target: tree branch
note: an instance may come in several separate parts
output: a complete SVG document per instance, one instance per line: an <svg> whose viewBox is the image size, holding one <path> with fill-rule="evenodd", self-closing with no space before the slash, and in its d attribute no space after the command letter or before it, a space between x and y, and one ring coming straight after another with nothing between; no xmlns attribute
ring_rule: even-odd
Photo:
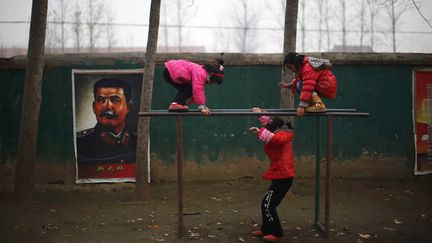
<svg viewBox="0 0 432 243"><path fill-rule="evenodd" d="M415 1L416 0L412 0L412 2L416 9L419 14L428 25L432 28L432 25L431 20L429 20L424 16L419 7Z"/></svg>

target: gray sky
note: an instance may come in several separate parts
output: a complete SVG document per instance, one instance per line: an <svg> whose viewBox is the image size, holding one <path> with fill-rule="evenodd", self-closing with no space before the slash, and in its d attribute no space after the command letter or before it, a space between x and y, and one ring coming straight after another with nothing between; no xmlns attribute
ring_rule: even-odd
<svg viewBox="0 0 432 243"><path fill-rule="evenodd" d="M238 7L238 1L222 0L181 0L188 12L192 12L194 16L181 15L188 19L185 25L194 26L238 26L235 18L242 14ZM185 46L203 46L207 52L222 51L237 51L235 43L238 32L229 30L184 28L183 33ZM147 24L150 5L150 0L105 0L107 6L111 7L115 15L115 23ZM250 12L257 12L258 21L254 22L253 26L279 28L283 17L283 11L280 0L249 0L252 5ZM31 0L0 0L0 21L17 21L30 19ZM254 52L280 52L282 47L282 30L258 30L248 34L253 35L254 43ZM432 34L408 34L402 33L397 35L398 51L405 52L432 52ZM0 45L27 47L29 24L0 24ZM146 44L147 29L143 27L116 26L115 30L116 34L116 46L122 47L129 46L142 47ZM432 29L418 15L414 8L410 8L402 15L400 23L397 27L398 31L422 31L431 33ZM348 29L359 29L356 15L358 10L354 5L361 0L346 0L348 8L347 13L349 18ZM318 51L317 34L307 31L305 49L301 48L299 36L297 47L298 51ZM309 29L317 28L315 17L317 13L315 1L307 0L306 15ZM383 34L378 34L375 51L391 51L390 37ZM376 25L376 29L386 30L390 28L389 22L385 20L386 16L385 10L381 7ZM419 1L422 11L428 18L432 18L432 0L427 0ZM170 17L165 18L162 11L161 24L167 21L174 25L176 21L176 9L171 6L167 8L167 13ZM177 46L177 32L176 28L169 28L169 46ZM334 18L340 14L337 9L339 0L329 0L332 5L331 14ZM357 45L359 37L357 32L348 35L348 44ZM337 44L341 42L341 33L333 33L332 38L332 44ZM164 30L160 28L159 46L164 45ZM331 28L340 29L338 22L335 18ZM104 48L103 37L97 44ZM173 1L162 0L163 5ZM68 46L72 47L73 43L69 41ZM72 5L75 5L75 0L71 0ZM369 42L368 34L365 43Z"/></svg>

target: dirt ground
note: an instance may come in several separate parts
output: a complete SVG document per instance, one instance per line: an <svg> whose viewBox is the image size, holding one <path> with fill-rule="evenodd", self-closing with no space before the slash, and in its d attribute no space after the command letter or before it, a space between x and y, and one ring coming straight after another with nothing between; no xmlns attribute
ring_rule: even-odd
<svg viewBox="0 0 432 243"><path fill-rule="evenodd" d="M259 242L263 240L249 236L250 231L260 223L259 204L269 183L256 178L240 178L234 181L204 182L185 183L185 222L187 234L182 240L176 236L177 222L177 192L175 183L152 184L151 189L152 199L148 202L134 202L133 184L68 186L64 185L39 185L35 201L29 206L18 206L13 202L11 192L3 190L0 195L0 242L198 242ZM305 178L296 178L291 192L280 205L278 211L283 224L285 235L281 242L432 242L432 176L401 179L354 179L334 178L332 191L331 234L329 239L322 237L313 226L314 206L314 180Z"/></svg>

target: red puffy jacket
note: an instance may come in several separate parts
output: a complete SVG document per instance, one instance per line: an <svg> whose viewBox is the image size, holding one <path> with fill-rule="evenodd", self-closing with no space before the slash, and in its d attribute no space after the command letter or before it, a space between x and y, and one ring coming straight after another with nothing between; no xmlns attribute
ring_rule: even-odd
<svg viewBox="0 0 432 243"><path fill-rule="evenodd" d="M269 158L271 162L269 169L262 175L262 178L268 180L282 179L294 177L293 155L292 146L293 135L293 131L288 131L282 130L268 136L267 137L267 141L264 146L264 151ZM258 135L261 139L264 133L271 133L266 129L262 127Z"/></svg>
<svg viewBox="0 0 432 243"><path fill-rule="evenodd" d="M308 58L305 56L301 70L297 73L297 77L294 81L293 89L293 93L295 92L297 83L299 80L303 80L303 84L300 96L301 101L309 102L311 100L313 92L317 92L320 96L327 98L332 99L336 98L337 84L336 78L330 70L326 69L316 69L308 62Z"/></svg>

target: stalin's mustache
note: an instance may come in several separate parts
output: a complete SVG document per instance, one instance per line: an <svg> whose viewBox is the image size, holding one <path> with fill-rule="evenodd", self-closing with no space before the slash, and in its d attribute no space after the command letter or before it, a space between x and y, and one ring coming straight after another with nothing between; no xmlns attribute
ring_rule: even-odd
<svg viewBox="0 0 432 243"><path fill-rule="evenodd" d="M100 112L99 116L108 118L109 119L114 119L118 117L118 114L114 111L110 109L106 109L104 110L101 112Z"/></svg>

